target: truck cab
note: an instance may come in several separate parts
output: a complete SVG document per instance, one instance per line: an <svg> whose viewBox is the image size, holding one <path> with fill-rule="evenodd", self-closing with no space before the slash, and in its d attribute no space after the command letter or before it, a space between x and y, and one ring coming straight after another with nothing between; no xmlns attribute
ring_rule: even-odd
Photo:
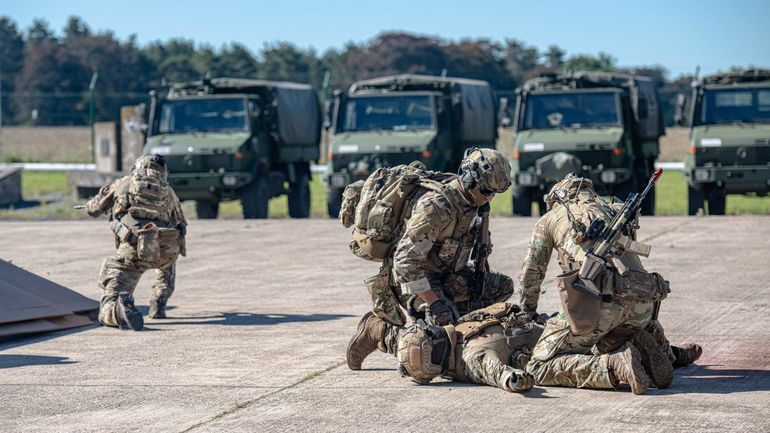
<svg viewBox="0 0 770 433"><path fill-rule="evenodd" d="M685 175L688 181L688 213L693 216L701 209L713 215L725 214L726 195L755 193L764 197L770 190L770 70L756 69L708 76L694 82L690 108L690 148L685 160ZM678 123L683 123L681 115Z"/></svg>
<svg viewBox="0 0 770 433"><path fill-rule="evenodd" d="M541 214L546 212L542 197L557 181L572 172L591 179L598 194L614 195L624 199L647 179L653 170L658 151L658 138L662 133L662 125L657 121L658 113L651 114L648 107L653 104L657 111L657 93L652 97L640 97L638 78L617 74L587 73L571 73L546 76L529 81L519 89L514 119L515 137L512 167L514 215L531 216L532 202L537 203ZM653 134L643 134L643 122L652 115L657 116ZM652 215L654 208L654 192L646 198L643 213Z"/></svg>

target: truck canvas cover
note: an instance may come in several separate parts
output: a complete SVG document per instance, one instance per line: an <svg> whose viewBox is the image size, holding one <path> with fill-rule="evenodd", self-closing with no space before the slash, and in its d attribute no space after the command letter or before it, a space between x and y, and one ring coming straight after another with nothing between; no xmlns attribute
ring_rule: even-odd
<svg viewBox="0 0 770 433"><path fill-rule="evenodd" d="M71 290L0 259L0 339L32 333L62 330L92 324L99 307L98 303Z"/></svg>
<svg viewBox="0 0 770 433"><path fill-rule="evenodd" d="M454 111L459 108L460 115L457 124L461 141L468 145L493 142L497 137L496 114L496 105L493 91L490 85L485 81L462 78L433 76L410 74L402 74L359 81L351 86L349 94L366 90L397 91L435 91L450 95Z"/></svg>

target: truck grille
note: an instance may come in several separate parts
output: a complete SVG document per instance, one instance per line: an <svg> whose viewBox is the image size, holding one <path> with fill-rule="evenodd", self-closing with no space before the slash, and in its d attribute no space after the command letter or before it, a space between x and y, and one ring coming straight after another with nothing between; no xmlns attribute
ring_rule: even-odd
<svg viewBox="0 0 770 433"><path fill-rule="evenodd" d="M717 148L699 148L697 156L697 164L702 164L711 163L724 166L729 165L734 165L738 166L747 165L767 165L770 161L770 146L757 146L747 145L749 146Z"/></svg>
<svg viewBox="0 0 770 433"><path fill-rule="evenodd" d="M379 167L390 167L403 164L408 164L416 160L422 160L422 154L415 152L400 152L396 153L365 154L336 154L333 159L335 171L345 169L349 169L351 164L355 164L362 160L367 160L370 172Z"/></svg>
<svg viewBox="0 0 770 433"><path fill-rule="evenodd" d="M179 173L190 172L207 172L210 170L217 170L223 167L227 170L232 170L235 168L233 156L228 154L206 155L186 154L188 155L172 155L165 158L170 173L179 172Z"/></svg>

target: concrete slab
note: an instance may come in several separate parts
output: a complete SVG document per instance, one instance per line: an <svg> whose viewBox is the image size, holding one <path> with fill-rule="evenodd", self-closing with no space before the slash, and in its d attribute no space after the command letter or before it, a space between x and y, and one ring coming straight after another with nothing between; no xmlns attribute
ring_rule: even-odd
<svg viewBox="0 0 770 433"><path fill-rule="evenodd" d="M147 331L137 333L102 327L0 343L0 431L37 431L443 431L523 429L527 431L770 431L770 274L767 258L770 247L770 217L643 218L640 237L653 243L652 255L645 263L671 280L673 292L662 308L661 319L672 342L696 341L705 347L698 365L676 371L673 387L636 397L629 392L540 388L525 394L511 394L489 387L443 382L421 387L397 376L394 359L379 353L372 354L358 373L344 367L344 347L370 300L360 281L376 272L377 264L362 261L347 251L348 232L333 220L193 221L189 231L189 257L179 260L177 286L167 320L147 320ZM105 221L0 223L0 257L94 299L101 295L94 282L102 260L115 249ZM515 275L523 258L534 219L497 218L492 221L494 251L490 261L493 268ZM542 311L558 309L558 296L553 288L554 264L548 275L549 289L542 299ZM145 309L152 278L144 276L136 292L137 303Z"/></svg>

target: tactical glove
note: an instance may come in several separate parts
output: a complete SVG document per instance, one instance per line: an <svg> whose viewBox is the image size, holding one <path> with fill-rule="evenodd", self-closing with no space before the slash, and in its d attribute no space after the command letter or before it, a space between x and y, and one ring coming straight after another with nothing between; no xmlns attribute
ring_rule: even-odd
<svg viewBox="0 0 770 433"><path fill-rule="evenodd" d="M508 387L511 391L516 392L521 392L526 391L530 389L534 386L535 381L533 376L529 373L518 370L515 374L511 376L508 383Z"/></svg>
<svg viewBox="0 0 770 433"><path fill-rule="evenodd" d="M453 307L449 303L449 302L443 299L439 299L431 304L428 309L429 311L430 321L433 325L442 326L453 324L456 324L459 318L459 315Z"/></svg>

